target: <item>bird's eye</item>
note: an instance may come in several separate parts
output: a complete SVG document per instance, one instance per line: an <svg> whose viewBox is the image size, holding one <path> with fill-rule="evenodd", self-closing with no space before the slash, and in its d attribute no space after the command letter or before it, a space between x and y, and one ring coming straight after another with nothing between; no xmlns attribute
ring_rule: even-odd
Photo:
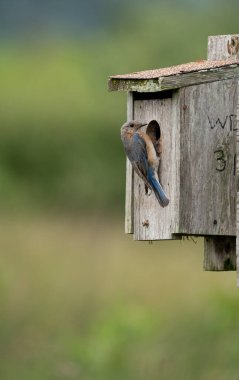
<svg viewBox="0 0 239 380"><path fill-rule="evenodd" d="M134 124L132 123L130 123L130 127L133 128Z"/></svg>

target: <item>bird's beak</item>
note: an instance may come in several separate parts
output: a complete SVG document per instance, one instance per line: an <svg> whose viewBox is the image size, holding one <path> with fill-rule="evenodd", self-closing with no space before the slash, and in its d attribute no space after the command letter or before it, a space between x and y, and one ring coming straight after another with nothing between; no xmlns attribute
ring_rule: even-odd
<svg viewBox="0 0 239 380"><path fill-rule="evenodd" d="M142 128L142 127L147 125L147 123L142 123L144 124L140 124L138 128Z"/></svg>
<svg viewBox="0 0 239 380"><path fill-rule="evenodd" d="M146 124L148 123L139 123L141 122L137 123L135 126L135 129L136 131L143 127L144 126L148 125Z"/></svg>

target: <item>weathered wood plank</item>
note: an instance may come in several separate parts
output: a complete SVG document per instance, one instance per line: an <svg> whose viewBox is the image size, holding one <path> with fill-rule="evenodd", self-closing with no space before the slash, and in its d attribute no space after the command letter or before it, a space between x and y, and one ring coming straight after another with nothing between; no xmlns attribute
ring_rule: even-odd
<svg viewBox="0 0 239 380"><path fill-rule="evenodd" d="M235 67L229 67L214 69L207 71L200 71L196 72L177 75L170 77L164 77L159 79L159 84L161 91L165 90L174 89L195 85L200 85L200 84L236 78L239 74L239 69L236 65Z"/></svg>
<svg viewBox="0 0 239 380"><path fill-rule="evenodd" d="M180 92L181 102L181 143L180 188L180 211L179 232L194 235L236 235L235 222L235 203L234 148L235 144L234 133L236 118L235 110L237 99L237 80L227 80L183 88Z"/></svg>
<svg viewBox="0 0 239 380"><path fill-rule="evenodd" d="M237 134L236 149L237 158L236 161L236 190L237 194L236 201L236 228L237 232L236 241L236 247L237 267L237 285L239 288L239 80L238 83L237 102L237 129L236 136Z"/></svg>
<svg viewBox="0 0 239 380"><path fill-rule="evenodd" d="M232 239L231 237L218 236L214 238L209 237L204 239L205 244L204 245L205 254L204 255L204 270L213 271L235 271L236 267L236 255L231 253L236 251L236 238Z"/></svg>
<svg viewBox="0 0 239 380"><path fill-rule="evenodd" d="M135 100L134 105L135 118L144 121L148 123L152 120L156 120L160 125L162 140L162 147L160 171L160 180L164 189L170 200L169 206L162 208L159 204L154 194L146 195L143 182L136 174L134 180L134 236L135 240L156 240L177 238L171 234L178 232L179 204L179 135L179 99L178 92L174 92L170 98L145 100Z"/></svg>
<svg viewBox="0 0 239 380"><path fill-rule="evenodd" d="M156 92L161 91L160 88L158 79L149 79L145 80L137 79L122 79L110 78L108 84L108 90L111 91L125 91L146 92Z"/></svg>
<svg viewBox="0 0 239 380"><path fill-rule="evenodd" d="M148 92L156 92L168 90L176 89L193 85L199 85L199 84L230 79L237 78L239 74L239 67L236 65L232 66L229 66L207 70L200 71L187 73L181 73L177 75L172 75L154 79L129 79L111 78L108 83L108 87L109 91L125 91Z"/></svg>
<svg viewBox="0 0 239 380"><path fill-rule="evenodd" d="M232 59L232 62L235 58L235 60L239 58L239 34L234 34L236 35L227 35L209 36L208 39L208 46L207 59L211 61Z"/></svg>
<svg viewBox="0 0 239 380"><path fill-rule="evenodd" d="M134 172L131 164L127 157L126 160L126 184L125 205L125 233L128 234L133 234L134 216L133 192L134 184ZM127 99L127 120L129 121L134 119L134 104L133 93L129 91Z"/></svg>
<svg viewBox="0 0 239 380"><path fill-rule="evenodd" d="M221 252L227 252L227 259L231 264L230 266L232 270L236 270L236 243L236 237L219 237L208 236L204 240L204 270L224 270L225 255ZM217 36L208 36L208 43L207 60L231 60L238 59L237 48L232 48L233 45L238 46L238 35L221 35ZM230 251L227 250L230 246ZM234 113L238 114L237 112Z"/></svg>

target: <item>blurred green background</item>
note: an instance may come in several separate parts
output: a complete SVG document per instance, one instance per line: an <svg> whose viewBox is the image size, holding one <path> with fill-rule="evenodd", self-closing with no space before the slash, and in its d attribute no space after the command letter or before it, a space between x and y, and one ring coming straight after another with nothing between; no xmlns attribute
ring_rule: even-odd
<svg viewBox="0 0 239 380"><path fill-rule="evenodd" d="M108 75L159 67L206 58L207 35L238 33L238 1L172 1L120 0L56 1L0 0L0 209L0 380L110 379L193 380L239 380L239 304L235 273L206 273L202 272L203 240L175 242L155 242L151 245L141 242L133 242L131 237L124 235L124 214L125 158L119 136L119 128L126 118L126 93L107 93Z"/></svg>

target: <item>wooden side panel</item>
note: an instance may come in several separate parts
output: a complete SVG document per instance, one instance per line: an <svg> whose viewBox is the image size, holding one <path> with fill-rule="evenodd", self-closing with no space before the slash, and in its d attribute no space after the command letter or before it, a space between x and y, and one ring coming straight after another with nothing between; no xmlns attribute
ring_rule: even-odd
<svg viewBox="0 0 239 380"><path fill-rule="evenodd" d="M179 149L180 145L179 128L179 96L178 92L174 92L170 98L160 99L135 100L134 105L134 113L135 119L144 121L148 123L152 120L156 120L160 125L162 140L162 146L160 176L160 180L165 191L170 200L169 206L162 208L159 204L154 194L146 195L143 181L135 174L134 181L134 236L135 240L149 240L172 239L172 234L178 232L179 202Z"/></svg>
<svg viewBox="0 0 239 380"><path fill-rule="evenodd" d="M180 210L179 233L202 235L229 235L233 236L236 234L235 225L235 148L234 132L236 124L237 83L234 79L189 87L181 89L181 162L180 179L181 183L180 198Z"/></svg>
<svg viewBox="0 0 239 380"><path fill-rule="evenodd" d="M126 185L125 206L125 233L128 234L132 234L133 232L134 216L133 193L134 180L133 182L134 175L134 172L131 164L127 157L126 159ZM133 120L134 118L134 114L133 93L131 92L128 93L127 104L127 121Z"/></svg>
<svg viewBox="0 0 239 380"><path fill-rule="evenodd" d="M226 259L230 261L231 265L229 266L232 270L236 270L236 237L219 237L208 236L204 241L204 270L224 270L225 264L225 252L226 254ZM238 40L239 35L221 35L217 36L208 36L208 45L207 60L223 60L228 59L233 60L238 58ZM228 251L228 247L230 247L230 251Z"/></svg>

